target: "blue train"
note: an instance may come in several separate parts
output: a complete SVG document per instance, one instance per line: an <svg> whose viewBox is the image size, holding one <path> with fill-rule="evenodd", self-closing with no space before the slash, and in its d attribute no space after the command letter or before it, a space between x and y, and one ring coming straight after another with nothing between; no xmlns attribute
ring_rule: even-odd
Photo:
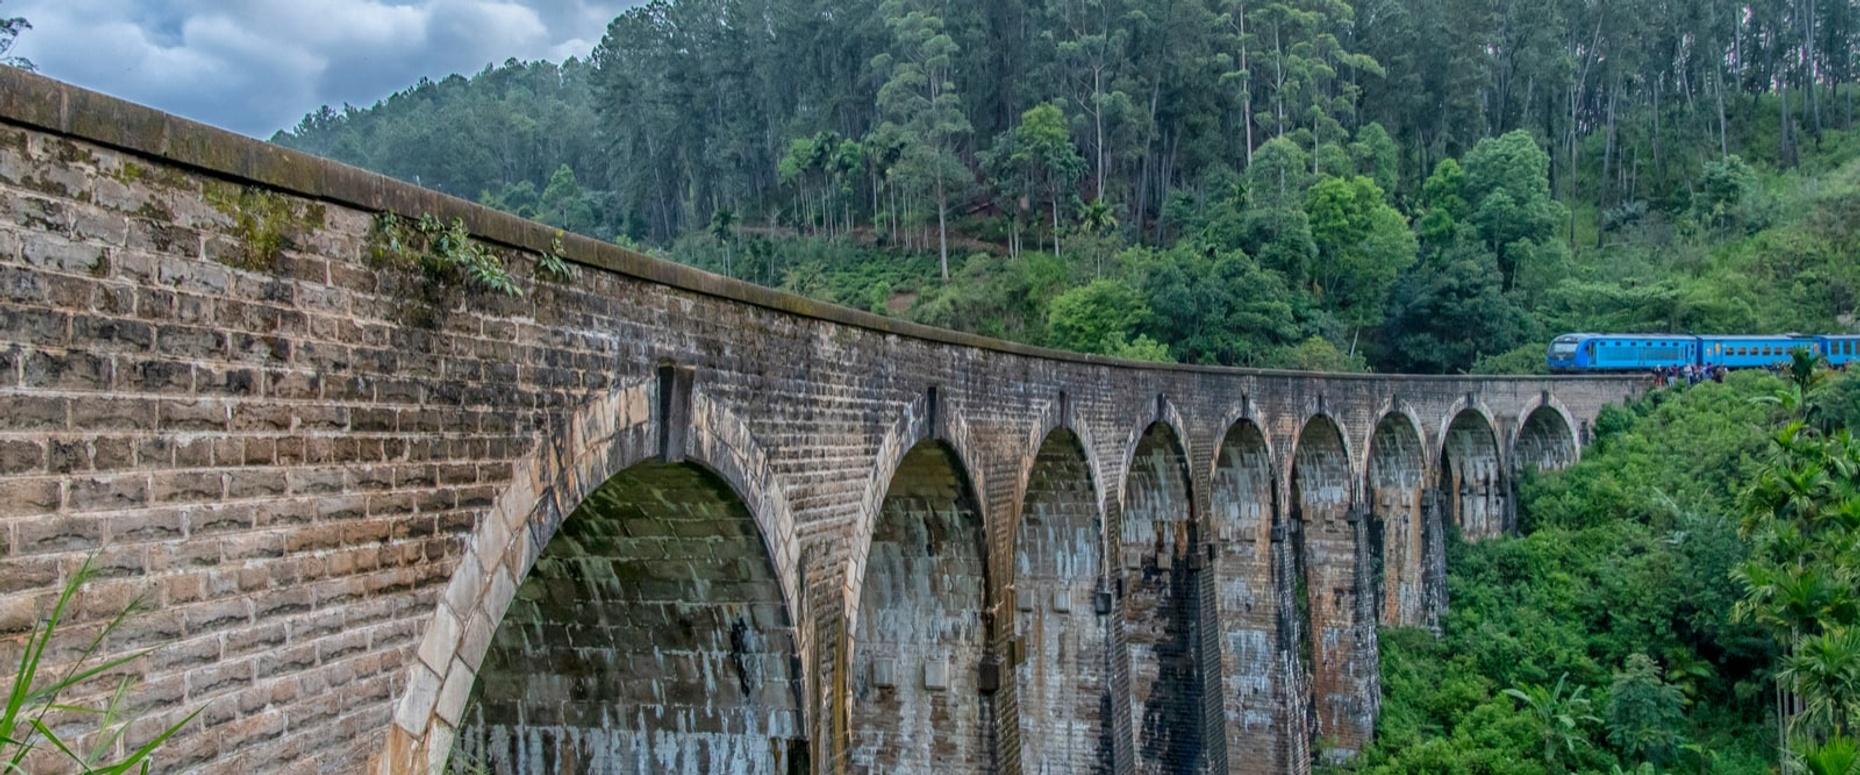
<svg viewBox="0 0 1860 775"><path fill-rule="evenodd" d="M1551 372L1651 371L1655 369L1692 365L1733 369L1758 368L1789 363L1793 350L1806 349L1839 368L1860 359L1860 334L1820 335L1783 334L1777 335L1585 334L1566 334L1555 339L1548 349L1547 362Z"/></svg>

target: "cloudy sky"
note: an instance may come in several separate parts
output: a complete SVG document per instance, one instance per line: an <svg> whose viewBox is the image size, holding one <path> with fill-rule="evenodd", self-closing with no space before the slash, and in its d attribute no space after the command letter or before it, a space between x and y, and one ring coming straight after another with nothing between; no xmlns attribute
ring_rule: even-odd
<svg viewBox="0 0 1860 775"><path fill-rule="evenodd" d="M642 0L0 0L0 16L24 16L34 28L22 34L11 53L32 60L42 74L262 138L290 125L320 105L369 104L424 77L470 72L511 57L559 59L588 54L618 11Z"/></svg>

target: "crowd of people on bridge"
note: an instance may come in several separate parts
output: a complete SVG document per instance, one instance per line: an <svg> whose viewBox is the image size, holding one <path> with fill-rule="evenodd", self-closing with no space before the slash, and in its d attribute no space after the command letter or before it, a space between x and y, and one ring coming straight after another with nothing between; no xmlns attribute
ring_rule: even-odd
<svg viewBox="0 0 1860 775"><path fill-rule="evenodd" d="M1723 383L1728 370L1722 366L1704 366L1692 364L1682 366L1673 366L1656 368L1653 374L1656 387L1696 385L1706 381Z"/></svg>

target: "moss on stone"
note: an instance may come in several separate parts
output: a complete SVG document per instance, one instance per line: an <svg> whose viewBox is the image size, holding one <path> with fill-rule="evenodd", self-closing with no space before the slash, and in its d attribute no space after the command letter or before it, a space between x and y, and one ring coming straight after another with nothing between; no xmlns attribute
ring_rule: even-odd
<svg viewBox="0 0 1860 775"><path fill-rule="evenodd" d="M0 148L9 148L17 151L23 155L27 153L29 141L27 133L23 131L4 127L0 127Z"/></svg>
<svg viewBox="0 0 1860 775"><path fill-rule="evenodd" d="M168 189L193 190L197 188L185 174L171 168L160 165L148 165L126 160L112 175L115 180L126 185L142 183Z"/></svg>
<svg viewBox="0 0 1860 775"><path fill-rule="evenodd" d="M222 182L209 182L204 188L205 198L215 209L233 219L232 235L241 243L242 251L226 263L240 269L261 270L275 269L278 258L284 248L291 244L305 232L323 223L321 207L313 214L295 205L289 198L274 192Z"/></svg>
<svg viewBox="0 0 1860 775"><path fill-rule="evenodd" d="M96 154L89 149L69 140L55 139L50 141L54 157L60 162L68 164L82 164L95 165L99 162Z"/></svg>
<svg viewBox="0 0 1860 775"><path fill-rule="evenodd" d="M134 213L139 216L154 221L166 223L172 223L175 219L175 215L172 209L153 199L150 199L142 204Z"/></svg>
<svg viewBox="0 0 1860 775"><path fill-rule="evenodd" d="M77 199L79 192L73 190L62 183L50 178L31 174L28 174L19 181L21 186L47 195L64 198Z"/></svg>

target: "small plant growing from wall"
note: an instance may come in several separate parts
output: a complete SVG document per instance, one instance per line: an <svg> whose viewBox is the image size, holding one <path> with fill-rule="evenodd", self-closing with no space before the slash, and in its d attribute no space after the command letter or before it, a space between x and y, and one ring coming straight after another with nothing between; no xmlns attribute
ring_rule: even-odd
<svg viewBox="0 0 1860 775"><path fill-rule="evenodd" d="M522 291L510 274L502 258L472 238L461 219L446 222L428 213L415 220L384 212L375 217L368 244L368 258L375 267L399 271L411 284L406 295L422 300L424 309L418 312L416 322L431 324L445 311L455 306L461 293L469 291L487 292L515 297L522 297Z"/></svg>
<svg viewBox="0 0 1860 775"><path fill-rule="evenodd" d="M538 278L565 284L575 276L575 268L564 259L563 232L557 231L552 241L550 250L539 257L537 261Z"/></svg>
<svg viewBox="0 0 1860 775"><path fill-rule="evenodd" d="M232 220L231 234L239 243L238 252L220 257L222 262L240 269L267 271L274 269L284 248L291 245L306 232L323 225L325 216L321 205L312 204L300 206L278 193L227 183L209 183L203 191L209 204ZM142 175L139 167L134 175Z"/></svg>
<svg viewBox="0 0 1860 775"><path fill-rule="evenodd" d="M198 715L198 709L134 748L127 748L126 736L134 719L127 711L126 702L132 681L122 676L100 706L79 705L67 696L78 687L113 675L153 652L153 648L107 659L99 659L101 648L140 607L133 602L93 635L68 665L47 665L46 653L56 637L74 598L95 573L91 558L87 558L66 583L47 617L30 633L0 713L0 771L28 772L28 757L51 755L57 769L109 774L150 772L154 752ZM71 736L77 724L78 737Z"/></svg>

